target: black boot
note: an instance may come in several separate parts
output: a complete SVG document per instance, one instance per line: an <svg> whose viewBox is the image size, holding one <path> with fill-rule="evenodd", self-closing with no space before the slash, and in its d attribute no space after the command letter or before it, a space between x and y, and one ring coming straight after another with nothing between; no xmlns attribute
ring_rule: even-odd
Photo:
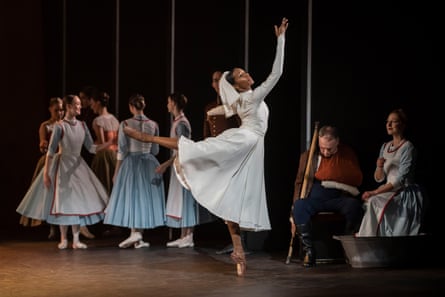
<svg viewBox="0 0 445 297"><path fill-rule="evenodd" d="M300 238L304 254L303 262L303 266L306 267L312 267L316 265L316 259L315 250L313 246L311 232L311 228L310 223L305 224L297 225L297 231Z"/></svg>
<svg viewBox="0 0 445 297"><path fill-rule="evenodd" d="M345 226L344 235L353 235L358 232L359 224L358 224L354 222L346 221Z"/></svg>

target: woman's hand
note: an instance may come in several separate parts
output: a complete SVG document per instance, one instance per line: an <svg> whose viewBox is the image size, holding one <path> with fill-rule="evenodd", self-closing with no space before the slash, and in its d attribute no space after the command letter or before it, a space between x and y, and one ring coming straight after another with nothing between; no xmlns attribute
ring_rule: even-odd
<svg viewBox="0 0 445 297"><path fill-rule="evenodd" d="M51 185L51 179L49 175L45 173L43 174L43 178L44 186L48 189L49 189Z"/></svg>
<svg viewBox="0 0 445 297"><path fill-rule="evenodd" d="M41 153L46 153L48 148L48 141L44 140L40 142L39 146Z"/></svg>
<svg viewBox="0 0 445 297"><path fill-rule="evenodd" d="M378 168L383 168L385 161L386 160L382 157L379 157L376 162L377 169Z"/></svg>
<svg viewBox="0 0 445 297"><path fill-rule="evenodd" d="M393 187L391 183L386 183L388 184L382 185L376 189L371 191L365 191L362 195L362 200L365 201L366 201L372 196L378 195L384 193L393 189Z"/></svg>
<svg viewBox="0 0 445 297"><path fill-rule="evenodd" d="M365 191L362 195L362 197L361 197L363 201L367 201L372 195L373 197L373 191Z"/></svg>
<svg viewBox="0 0 445 297"><path fill-rule="evenodd" d="M168 166L166 165L164 164L166 163L164 163L160 164L160 165L156 167L155 171L157 174L161 174L162 175L166 170Z"/></svg>
<svg viewBox="0 0 445 297"><path fill-rule="evenodd" d="M288 25L288 19L284 17L283 18L281 24L279 27L276 25L274 26L276 35L277 37L286 32Z"/></svg>

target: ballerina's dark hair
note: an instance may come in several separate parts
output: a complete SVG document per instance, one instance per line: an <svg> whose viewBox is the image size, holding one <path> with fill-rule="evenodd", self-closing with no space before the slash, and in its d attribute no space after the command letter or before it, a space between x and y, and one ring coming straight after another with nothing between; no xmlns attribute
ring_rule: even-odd
<svg viewBox="0 0 445 297"><path fill-rule="evenodd" d="M135 94L131 96L129 100L129 104L133 106L138 110L142 110L144 109L146 105L145 102L145 98L140 94Z"/></svg>
<svg viewBox="0 0 445 297"><path fill-rule="evenodd" d="M228 72L225 76L226 81L230 83L232 85L234 85L235 81L233 74L235 69L234 67L232 70Z"/></svg>
<svg viewBox="0 0 445 297"><path fill-rule="evenodd" d="M169 96L172 101L175 102L176 105L179 110L184 110L186 106L188 101L187 97L183 94L179 92L174 92L169 95Z"/></svg>

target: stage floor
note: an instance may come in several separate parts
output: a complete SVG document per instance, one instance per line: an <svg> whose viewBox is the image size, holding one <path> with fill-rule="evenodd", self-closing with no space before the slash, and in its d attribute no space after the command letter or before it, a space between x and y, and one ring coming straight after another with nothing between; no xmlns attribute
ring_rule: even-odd
<svg viewBox="0 0 445 297"><path fill-rule="evenodd" d="M256 250L247 256L247 274L243 277L237 277L229 255L215 255L222 243L208 242L201 240L195 243L195 248L166 248L164 239L154 238L149 248L135 249L121 249L116 245L127 236L122 235L82 240L89 245L87 250L58 250L57 241L44 238L19 238L0 241L0 297L39 297L43 296L86 297L109 297L170 296L174 297L189 296L257 297L262 296L284 297L327 296L360 296L364 297L389 296L420 297L445 296L445 267L390 268L352 268L347 263L333 264L319 264L313 268L303 268L299 260L294 258L289 265L285 265L286 251L279 253L268 253Z"/></svg>

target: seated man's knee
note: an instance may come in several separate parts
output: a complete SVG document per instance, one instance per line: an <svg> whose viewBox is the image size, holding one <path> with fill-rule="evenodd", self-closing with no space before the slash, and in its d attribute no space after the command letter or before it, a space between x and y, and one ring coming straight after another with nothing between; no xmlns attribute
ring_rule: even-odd
<svg viewBox="0 0 445 297"><path fill-rule="evenodd" d="M310 219L312 214L311 213L309 209L309 204L304 200L306 199L299 199L294 202L293 209L293 217L295 224L303 224L307 223Z"/></svg>

